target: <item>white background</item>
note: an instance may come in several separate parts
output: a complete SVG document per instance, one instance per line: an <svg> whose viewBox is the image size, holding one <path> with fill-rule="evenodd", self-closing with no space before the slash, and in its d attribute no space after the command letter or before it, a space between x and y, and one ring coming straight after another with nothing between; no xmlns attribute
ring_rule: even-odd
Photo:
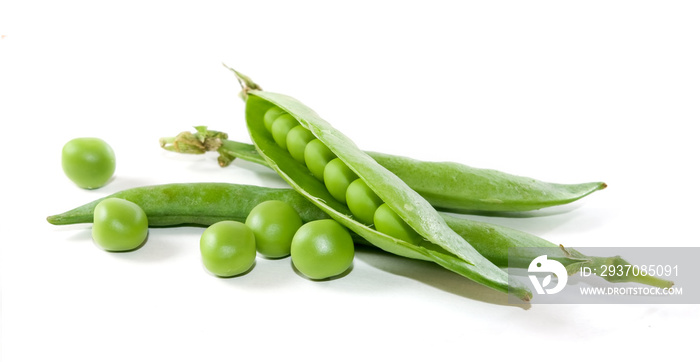
<svg viewBox="0 0 700 362"><path fill-rule="evenodd" d="M218 279L205 272L198 257L199 228L153 229L145 246L134 253L107 253L92 245L89 225L58 227L47 224L45 217L125 188L159 183L219 181L285 187L271 171L239 161L221 170L212 155L182 157L159 149L158 139L201 125L227 132L233 140L248 141L237 83L222 61L249 75L267 90L288 94L307 104L363 148L436 161L454 161L560 183L606 181L610 187L572 205L518 218L476 218L514 227L567 246L698 246L698 161L697 124L700 114L700 10L696 2L672 1L458 1L357 1L349 3L297 1L148 2L4 1L0 3L0 113L2 123L1 320L2 362L63 360L80 361L223 360L303 358L307 360L455 359L496 356L506 359L578 359L605 352L605 359L644 357L648 360L695 352L699 305L532 305L529 309L508 305L505 297L431 264L411 261L365 250L358 251L351 274L331 282L311 282L295 274L288 259L273 261L259 258L254 269L242 278ZM64 142L79 136L101 137L110 143L118 156L115 178L103 189L88 191L77 188L62 173L59 156Z"/></svg>

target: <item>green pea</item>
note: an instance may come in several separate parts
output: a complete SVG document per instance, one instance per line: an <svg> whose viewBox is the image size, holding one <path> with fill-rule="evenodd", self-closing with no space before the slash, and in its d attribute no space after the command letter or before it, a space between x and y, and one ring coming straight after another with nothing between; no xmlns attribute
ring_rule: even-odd
<svg viewBox="0 0 700 362"><path fill-rule="evenodd" d="M124 199L116 198L106 198L98 203L95 207L94 211L92 233L92 237L96 244L107 251L127 251L136 249L144 243L148 233L148 219L146 214L140 206L133 202Z"/></svg>
<svg viewBox="0 0 700 362"><path fill-rule="evenodd" d="M276 119L272 125L271 131L273 138L277 144L281 147L285 149L287 148L287 136L290 130L299 125L299 122L292 116L288 114L283 114Z"/></svg>
<svg viewBox="0 0 700 362"><path fill-rule="evenodd" d="M302 225L303 223L301 218L294 208L285 202L277 200L270 200L261 203L254 207L246 219L245 224L254 232L257 251L264 256L270 258L281 258L289 255L293 236Z"/></svg>
<svg viewBox="0 0 700 362"><path fill-rule="evenodd" d="M294 236L291 247L291 255L292 261L297 270L310 279L318 280L330 278L344 273L352 264L354 256L354 244L348 230L336 221L331 219L308 222L301 227Z"/></svg>
<svg viewBox="0 0 700 362"><path fill-rule="evenodd" d="M295 160L301 163L305 163L304 156L304 152L307 144L315 138L313 134L309 130L299 124L288 132L286 142L288 151Z"/></svg>
<svg viewBox="0 0 700 362"><path fill-rule="evenodd" d="M376 230L383 233L398 239L410 242L416 243L422 240L422 237L392 210L388 204L384 203L378 207L374 215L374 225Z"/></svg>
<svg viewBox="0 0 700 362"><path fill-rule="evenodd" d="M100 138L79 138L73 139L66 143L62 150L62 167L67 177L77 185L82 188L89 189L93 189L101 187L105 185L113 175L116 167L116 161L113 149L105 142Z"/></svg>
<svg viewBox="0 0 700 362"><path fill-rule="evenodd" d="M322 181L326 165L333 159L336 157L324 143L317 139L314 139L309 142L305 149L304 157L307 167L316 178Z"/></svg>
<svg viewBox="0 0 700 362"><path fill-rule="evenodd" d="M363 180L358 178L350 183L346 192L346 202L348 207L355 218L359 221L367 225L372 225L374 222L374 216L377 209L383 202L367 185Z"/></svg>
<svg viewBox="0 0 700 362"><path fill-rule="evenodd" d="M270 132L272 131L272 126L275 120L281 115L286 113L284 110L276 106L272 106L264 113L263 118L264 125L266 129Z"/></svg>
<svg viewBox="0 0 700 362"><path fill-rule="evenodd" d="M343 203L346 203L346 191L351 182L357 179L358 177L343 161L336 157L327 164L324 170L324 182L328 190L335 199Z"/></svg>
<svg viewBox="0 0 700 362"><path fill-rule="evenodd" d="M227 220L215 223L208 227L202 234L200 241L200 250L203 263L207 270L216 276L225 277L230 277L242 274L249 270L254 265L256 254L255 237L253 231L241 222Z"/></svg>

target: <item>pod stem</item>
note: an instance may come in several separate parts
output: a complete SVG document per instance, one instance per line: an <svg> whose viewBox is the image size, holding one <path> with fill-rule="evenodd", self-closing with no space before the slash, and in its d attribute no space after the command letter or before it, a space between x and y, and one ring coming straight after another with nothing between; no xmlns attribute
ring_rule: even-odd
<svg viewBox="0 0 700 362"><path fill-rule="evenodd" d="M218 162L221 167L226 167L237 158L269 167L267 163L257 152L255 145L228 140L228 135L223 132L210 130L205 126L197 126L194 133L188 131L182 132L174 137L164 137L160 138L160 146L164 149L172 152L188 154L203 154L209 151L215 151L219 153Z"/></svg>
<svg viewBox="0 0 700 362"><path fill-rule="evenodd" d="M261 91L263 89L249 77L243 74L228 66L224 63L222 63L224 67L228 69L234 73L241 87L241 91L238 95L245 101L250 90L257 90Z"/></svg>

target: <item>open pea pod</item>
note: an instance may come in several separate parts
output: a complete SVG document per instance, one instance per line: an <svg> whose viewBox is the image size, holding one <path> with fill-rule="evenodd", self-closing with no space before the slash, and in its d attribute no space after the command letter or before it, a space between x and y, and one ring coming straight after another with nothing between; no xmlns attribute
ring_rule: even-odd
<svg viewBox="0 0 700 362"><path fill-rule="evenodd" d="M265 160L288 184L335 220L353 231L372 244L388 252L406 257L431 261L481 284L503 292L509 292L524 300L531 299L531 292L523 284L509 285L507 273L482 256L470 243L451 229L431 205L397 176L380 165L371 157L357 147L352 141L321 118L317 113L294 98L284 95L244 87L246 102L246 122L252 140L258 152ZM293 157L287 149L278 144L265 124L265 113L273 107L278 107L289 115L321 142L356 175L421 238L402 239L379 231L370 225L358 221L345 203L337 200L329 191L324 183L312 174L308 168Z"/></svg>

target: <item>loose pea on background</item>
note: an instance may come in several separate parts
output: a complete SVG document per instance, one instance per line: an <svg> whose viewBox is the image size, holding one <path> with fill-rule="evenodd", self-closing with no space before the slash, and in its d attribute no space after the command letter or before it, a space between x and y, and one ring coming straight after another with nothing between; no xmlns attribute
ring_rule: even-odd
<svg viewBox="0 0 700 362"><path fill-rule="evenodd" d="M255 236L257 251L262 255L269 258L280 258L288 256L290 252L292 240L298 229L302 226L303 222L298 213L286 202L274 200L262 202L253 208L246 219L245 223L253 232Z"/></svg>
<svg viewBox="0 0 700 362"><path fill-rule="evenodd" d="M144 243L148 234L148 219L146 214L140 206L133 202L119 198L106 198L98 203L95 207L92 222L92 237L96 244L107 251L128 251L136 249Z"/></svg>
<svg viewBox="0 0 700 362"><path fill-rule="evenodd" d="M200 246L201 258L204 265L212 274L221 277L233 277L247 272L254 265L256 254L255 236L252 230L243 223L235 221L226 220L218 222L208 227L202 234L200 240Z"/></svg>
<svg viewBox="0 0 700 362"><path fill-rule="evenodd" d="M114 174L116 167L116 158L112 147L103 140L99 138L91 137L83 137L81 138L75 138L67 142L62 149L62 157L61 162L64 172L68 178L81 188L90 189L95 189L104 186Z"/></svg>
<svg viewBox="0 0 700 362"><path fill-rule="evenodd" d="M354 245L352 239L347 229L334 220L329 219L313 221L303 225L294 236L291 246L291 256L294 266L303 274L309 278L319 280L337 276L348 270L352 263L354 256Z"/></svg>

